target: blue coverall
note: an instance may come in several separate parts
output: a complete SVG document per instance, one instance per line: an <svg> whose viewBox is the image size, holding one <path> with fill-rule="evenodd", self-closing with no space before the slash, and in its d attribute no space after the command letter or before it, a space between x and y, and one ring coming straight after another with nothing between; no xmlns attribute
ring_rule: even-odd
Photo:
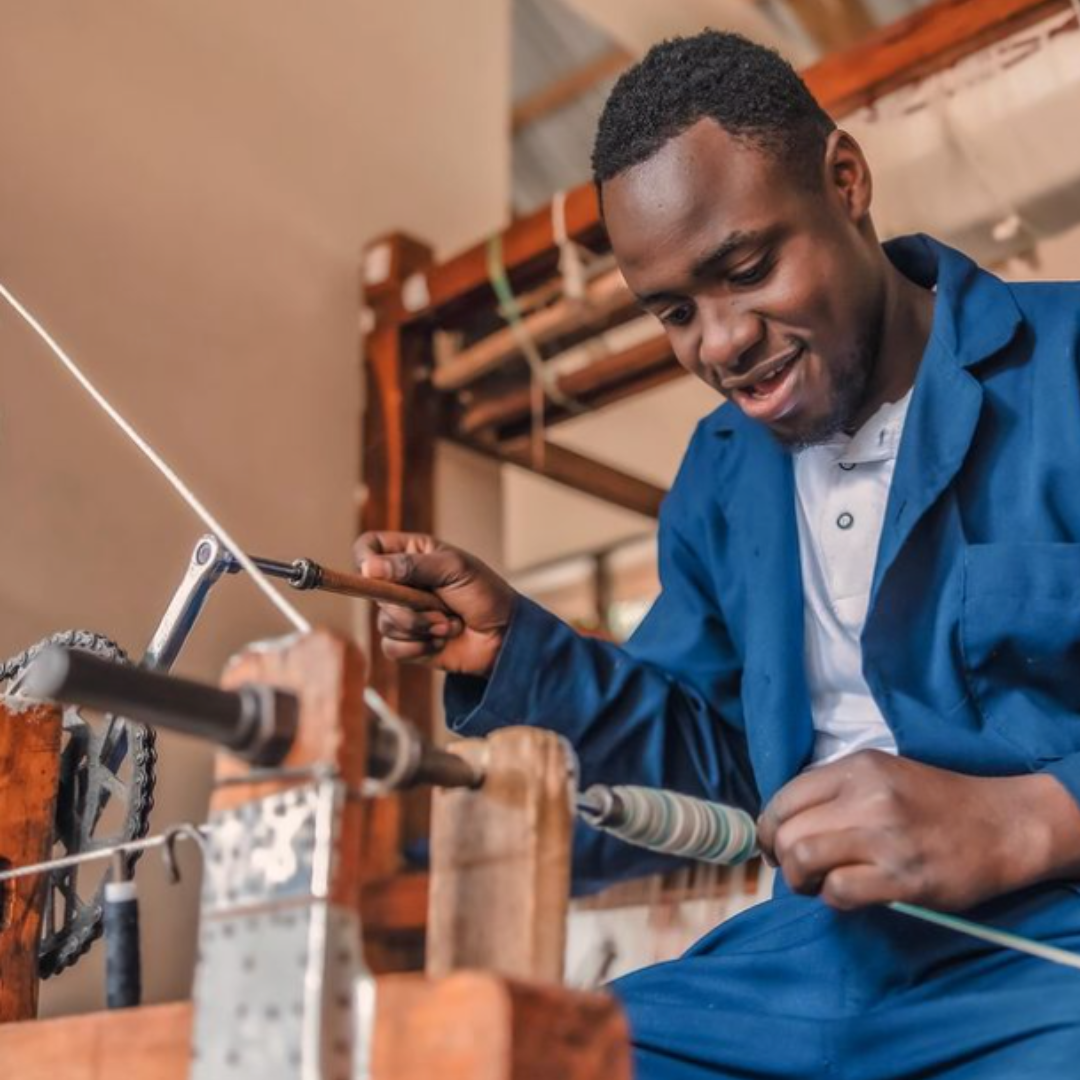
<svg viewBox="0 0 1080 1080"><path fill-rule="evenodd" d="M916 235L886 244L887 255L908 278L937 290L932 332L917 375L885 516L862 643L865 678L903 756L958 772L990 776L1049 771L1080 801L1080 286L1069 283L1007 284L931 238ZM791 458L764 429L725 404L699 423L660 519L661 595L635 636L623 648L582 637L527 599L518 601L493 677L448 679L446 708L453 728L472 735L524 721L568 735L580 754L584 782L633 783L668 787L757 810L810 762L813 731L803 660L803 606ZM630 1014L640 1080L788 1077L915 1078L1080 1077L1080 973L920 924L884 908L837 914L815 899L789 895L781 883L773 899L715 929L681 958L628 976L613 985ZM970 917L1080 951L1080 887L1061 882L1001 898L968 913ZM597 838L591 845L593 876L619 875L633 861L628 848Z"/></svg>

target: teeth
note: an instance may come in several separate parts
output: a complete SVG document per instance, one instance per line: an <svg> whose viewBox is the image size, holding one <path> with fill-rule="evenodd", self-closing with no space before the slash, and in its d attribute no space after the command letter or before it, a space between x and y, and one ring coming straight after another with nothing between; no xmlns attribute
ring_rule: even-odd
<svg viewBox="0 0 1080 1080"><path fill-rule="evenodd" d="M766 396L768 392L764 392L759 389L761 384L775 378L784 372L791 365L795 358L795 356L761 378L758 383L746 388L748 393L754 397Z"/></svg>

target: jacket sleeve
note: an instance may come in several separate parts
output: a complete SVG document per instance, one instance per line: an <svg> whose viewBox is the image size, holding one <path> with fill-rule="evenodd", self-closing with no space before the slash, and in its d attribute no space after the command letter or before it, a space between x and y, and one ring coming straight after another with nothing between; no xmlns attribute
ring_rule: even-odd
<svg viewBox="0 0 1080 1080"><path fill-rule="evenodd" d="M741 665L716 600L711 572L700 561L705 537L693 537L693 515L679 512L678 483L661 514L659 556L662 592L642 624L625 647L585 637L527 598L519 597L496 666L489 680L454 675L446 681L446 712L451 729L466 735L482 735L507 724L531 724L555 730L569 739L579 755L582 783L631 783L667 788L740 805L756 812L758 799L750 771L739 696ZM607 869L621 874L625 852ZM606 877L594 858L593 872Z"/></svg>

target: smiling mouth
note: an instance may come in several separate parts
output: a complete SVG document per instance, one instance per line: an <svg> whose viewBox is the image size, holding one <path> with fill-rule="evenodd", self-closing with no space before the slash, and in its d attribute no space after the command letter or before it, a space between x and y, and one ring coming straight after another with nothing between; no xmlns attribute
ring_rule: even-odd
<svg viewBox="0 0 1080 1080"><path fill-rule="evenodd" d="M766 397L781 384L789 370L802 356L804 348L800 347L777 361L765 362L743 375L722 380L721 389L728 394L737 393L744 394L749 397L758 399Z"/></svg>

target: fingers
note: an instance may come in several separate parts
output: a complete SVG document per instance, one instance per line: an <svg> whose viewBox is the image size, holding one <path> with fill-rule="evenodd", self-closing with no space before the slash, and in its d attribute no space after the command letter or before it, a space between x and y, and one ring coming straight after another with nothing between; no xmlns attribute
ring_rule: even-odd
<svg viewBox="0 0 1080 1080"><path fill-rule="evenodd" d="M867 865L852 865L836 868L825 877L820 892L821 898L830 906L839 910L853 910L872 905L883 904L903 898L899 893L896 882L878 867Z"/></svg>
<svg viewBox="0 0 1080 1080"><path fill-rule="evenodd" d="M380 607L376 623L383 653L387 658L396 661L417 661L435 657L444 649L448 642L463 632L462 620L447 616L440 612L419 612L394 605L385 605Z"/></svg>
<svg viewBox="0 0 1080 1080"><path fill-rule="evenodd" d="M873 863L874 855L870 838L865 830L858 828L848 828L802 836L790 843L785 842L782 830L779 838L776 853L784 878L793 891L806 895L813 895L823 890L823 884L832 873L849 866Z"/></svg>
<svg viewBox="0 0 1080 1080"><path fill-rule="evenodd" d="M445 639L431 639L420 641L401 642L383 638L381 642L381 648L384 655L389 659L396 662L414 662L421 661L435 657L442 651L446 643Z"/></svg>
<svg viewBox="0 0 1080 1080"><path fill-rule="evenodd" d="M445 640L459 635L464 627L461 620L438 611L416 611L395 605L381 605L378 612L376 627L382 638L400 642L412 641Z"/></svg>
<svg viewBox="0 0 1080 1080"><path fill-rule="evenodd" d="M361 572L367 576L430 590L453 587L463 581L467 575L469 567L465 556L455 548L440 544L432 538L418 534L396 533L366 533L357 540L353 552L356 563Z"/></svg>
<svg viewBox="0 0 1080 1080"><path fill-rule="evenodd" d="M827 803L835 799L842 789L844 777L839 767L843 763L837 763L803 773L784 786L773 798L763 811L758 821L758 840L763 850L770 854L775 851L777 832L784 823L814 807Z"/></svg>
<svg viewBox="0 0 1080 1080"><path fill-rule="evenodd" d="M435 538L427 534L384 530L366 531L355 541L353 549L354 562L359 567L362 561L368 556L399 553L421 553L434 550L440 545Z"/></svg>

